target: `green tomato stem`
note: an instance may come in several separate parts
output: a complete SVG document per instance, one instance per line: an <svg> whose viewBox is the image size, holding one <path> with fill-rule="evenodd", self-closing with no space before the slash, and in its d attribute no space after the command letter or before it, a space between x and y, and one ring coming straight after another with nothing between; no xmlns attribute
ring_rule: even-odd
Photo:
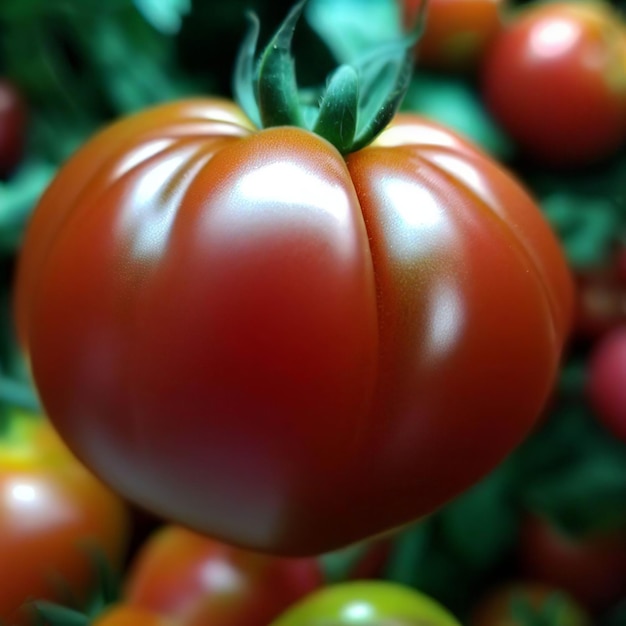
<svg viewBox="0 0 626 626"><path fill-rule="evenodd" d="M412 31L395 41L383 43L349 65L342 65L333 73L315 103L311 101L310 90L305 94L298 89L294 60L291 48L296 25L303 12L307 0L300 0L291 10L255 63L254 59L259 31L258 19L253 18L252 26L242 45L235 69L233 90L237 101L254 124L261 128L286 125L305 128L327 139L344 155L366 147L391 121L397 112L408 89L413 70L414 48L424 29L427 2L421 4Z"/></svg>

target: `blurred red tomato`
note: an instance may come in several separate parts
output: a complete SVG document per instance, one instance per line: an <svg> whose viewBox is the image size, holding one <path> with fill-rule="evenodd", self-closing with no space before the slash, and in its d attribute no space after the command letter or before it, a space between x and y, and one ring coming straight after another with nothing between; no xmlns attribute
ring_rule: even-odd
<svg viewBox="0 0 626 626"><path fill-rule="evenodd" d="M26 104L21 94L13 84L6 80L0 79L0 176L5 175L17 165L23 153L26 130Z"/></svg>
<svg viewBox="0 0 626 626"><path fill-rule="evenodd" d="M595 345L589 361L587 391L590 402L599 420L617 437L626 442L626 324L614 329L607 334Z"/></svg>
<svg viewBox="0 0 626 626"><path fill-rule="evenodd" d="M428 0L426 29L418 44L418 63L420 67L450 71L472 71L477 69L489 45L502 27L502 10L509 0ZM420 6L424 0L403 0L404 22L409 25L414 19Z"/></svg>
<svg viewBox="0 0 626 626"><path fill-rule="evenodd" d="M317 560L313 558L290 559L252 553L224 544L177 526L166 526L156 532L140 551L131 567L126 584L125 599L130 604L184 620L187 626L249 626L253 624L266 624L289 605L323 584L322 572Z"/></svg>
<svg viewBox="0 0 626 626"><path fill-rule="evenodd" d="M626 35L620 17L608 4L600 1L538 2L520 10L495 39L485 58L482 83L486 105L505 129L532 158L553 166L581 166L611 155L623 144L626 136Z"/></svg>
<svg viewBox="0 0 626 626"><path fill-rule="evenodd" d="M519 549L521 566L527 577L562 589L587 606L594 609L605 608L626 592L626 533L622 531L599 533L581 537L571 536L560 530L551 522L538 516L528 516L523 525Z"/></svg>
<svg viewBox="0 0 626 626"><path fill-rule="evenodd" d="M120 568L125 552L129 531L129 516L124 503L90 474L69 452L61 442L47 420L20 414L12 417L7 431L0 441L0 566L2 573L0 588L0 619L13 623L20 606L29 599L45 599L79 606L94 589L97 573L94 553L106 558L114 570Z"/></svg>

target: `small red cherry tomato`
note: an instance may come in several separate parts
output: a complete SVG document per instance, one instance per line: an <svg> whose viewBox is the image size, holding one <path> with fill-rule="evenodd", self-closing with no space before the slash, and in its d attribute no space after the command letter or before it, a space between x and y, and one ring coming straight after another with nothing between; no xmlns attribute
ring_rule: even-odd
<svg viewBox="0 0 626 626"><path fill-rule="evenodd" d="M98 565L96 559L105 557L114 571L121 569L129 534L129 515L125 504L114 494L91 475L66 449L46 419L16 414L0 442L0 562L3 574L0 589L0 622L13 623L22 604L32 599L78 604L86 601L97 583Z"/></svg>
<svg viewBox="0 0 626 626"><path fill-rule="evenodd" d="M418 67L449 71L477 71L485 53L502 26L502 12L509 0L428 0L426 28L417 46L418 58ZM411 24L424 0L402 0L405 23Z"/></svg>
<svg viewBox="0 0 626 626"><path fill-rule="evenodd" d="M124 596L126 603L182 620L189 626L246 626L250 624L266 624L296 600L321 586L324 582L319 562L313 558L289 559L248 552L213 540L177 526L165 526L149 538L136 557L128 574Z"/></svg>
<svg viewBox="0 0 626 626"><path fill-rule="evenodd" d="M482 71L482 88L486 104L495 117L531 158L551 166L562 167L582 166L610 156L623 144L626 137L626 39L625 28L618 15L606 2L561 2L534 3L516 13L497 37L487 53Z"/></svg>
<svg viewBox="0 0 626 626"><path fill-rule="evenodd" d="M594 347L589 363L587 390L590 401L599 420L618 438L626 443L626 324L607 333Z"/></svg>

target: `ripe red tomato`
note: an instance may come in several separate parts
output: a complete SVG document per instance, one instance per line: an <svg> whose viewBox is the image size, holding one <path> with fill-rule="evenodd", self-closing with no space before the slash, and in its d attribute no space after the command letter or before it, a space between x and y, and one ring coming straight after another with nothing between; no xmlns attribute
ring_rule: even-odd
<svg viewBox="0 0 626 626"><path fill-rule="evenodd" d="M520 582L503 585L492 590L475 608L469 621L469 626L525 626L532 623L548 623L552 626L591 626L590 616L570 597L558 589L536 582ZM516 615L515 602L523 602L534 616L527 619L518 619ZM555 596L558 596L558 607L552 610L548 603L554 602ZM539 615L545 616L542 620Z"/></svg>
<svg viewBox="0 0 626 626"><path fill-rule="evenodd" d="M26 232L16 283L17 321L42 401L53 421L76 454L115 489L148 510L225 541L258 550L301 555L327 552L430 513L490 470L527 434L553 385L572 310L572 282L558 242L531 198L507 172L476 148L443 127L410 115L400 116L371 145L344 158L329 142L306 130L285 125L256 131L232 102L208 98L167 104L120 121L94 138L67 163L43 197Z"/></svg>
<svg viewBox="0 0 626 626"><path fill-rule="evenodd" d="M609 332L598 342L594 346L589 362L587 389L589 399L599 420L617 437L626 442L626 325L622 325Z"/></svg>
<svg viewBox="0 0 626 626"><path fill-rule="evenodd" d="M472 71L477 70L486 51L502 26L502 11L508 0L428 0L426 28L417 46L418 56L418 63L420 67L449 71ZM406 24L411 24L424 0L403 0L404 20Z"/></svg>
<svg viewBox="0 0 626 626"><path fill-rule="evenodd" d="M127 603L184 621L186 626L247 626L251 624L266 624L292 603L322 585L324 581L319 564L315 558L289 559L253 553L220 543L177 526L164 526L150 538L137 555L128 574L124 596Z"/></svg>
<svg viewBox="0 0 626 626"><path fill-rule="evenodd" d="M114 570L121 567L129 531L129 519L125 505L73 458L52 429L47 420L19 415L13 418L9 431L0 441L0 561L3 573L0 589L0 621L13 624L19 609L29 599L48 600L73 604L83 602L93 590L97 575L94 559L94 549L106 557Z"/></svg>
<svg viewBox="0 0 626 626"><path fill-rule="evenodd" d="M622 596L626 590L626 533L622 531L600 533L582 537L571 536L560 530L552 523L538 516L530 516L524 521L519 547L521 566L527 577L560 588L569 593L577 600L590 608L599 609L605 608Z"/></svg>
<svg viewBox="0 0 626 626"><path fill-rule="evenodd" d="M562 167L581 166L612 155L623 143L626 137L626 38L624 25L609 5L602 2L566 2L537 3L521 10L500 33L486 55L483 70L483 93L487 106L505 129L531 157L549 165Z"/></svg>

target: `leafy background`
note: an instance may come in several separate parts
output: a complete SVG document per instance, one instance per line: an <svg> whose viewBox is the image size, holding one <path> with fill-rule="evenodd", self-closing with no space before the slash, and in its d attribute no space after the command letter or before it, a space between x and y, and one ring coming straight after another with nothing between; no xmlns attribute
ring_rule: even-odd
<svg viewBox="0 0 626 626"><path fill-rule="evenodd" d="M0 184L0 408L11 405L36 406L37 402L14 337L10 312L11 281L24 227L37 199L60 165L88 136L114 119L161 101L204 93L230 95L230 76L237 48L247 26L245 11L252 9L260 16L265 37L280 21L292 4L291 0L107 0L1 0L0 5L0 73L20 87L29 106L28 140L23 161ZM529 512L540 513L577 534L602 527L626 528L626 448L602 429L585 399L584 384L591 341L577 337L568 350L554 398L540 426L518 450L490 476L435 515L396 535L384 576L415 586L437 598L463 617L481 593L496 581L516 574L520 523ZM624 241L626 229L626 152L583 173L561 174L542 170L516 153L515 145L486 113L474 76L458 77L428 73L418 67L403 107L437 119L468 135L503 162L530 187L559 236L575 272L587 272L608 266L615 247ZM299 77L302 84L319 84L336 62L349 59L365 46L399 33L399 14L394 0L310 0L302 29L295 38ZM325 558L330 579L339 579L350 555L346 552ZM606 625L626 624L626 606L617 606L598 618Z"/></svg>

